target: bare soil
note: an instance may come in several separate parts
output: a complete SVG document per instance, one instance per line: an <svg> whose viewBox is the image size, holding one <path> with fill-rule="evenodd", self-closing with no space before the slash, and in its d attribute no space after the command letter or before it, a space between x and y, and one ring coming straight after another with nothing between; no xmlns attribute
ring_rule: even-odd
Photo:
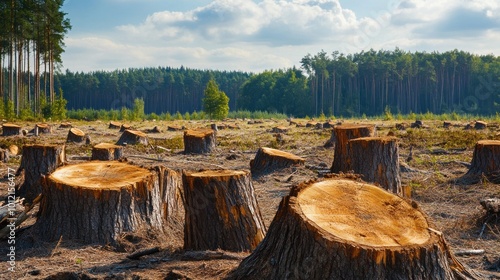
<svg viewBox="0 0 500 280"><path fill-rule="evenodd" d="M377 136L384 136L390 133L399 138L400 162L404 164L402 168L402 182L407 192L429 217L435 229L442 232L459 261L481 274L487 279L500 279L500 217L486 214L479 202L485 198L500 198L500 186L485 179L472 185L459 181L460 177L467 172L475 143L483 139L498 139L499 124L489 124L486 130L464 130L466 123L455 122L450 129L443 129L441 121L428 121L422 129L397 130L395 121L357 121L351 123L371 123L377 125ZM149 232L124 233L120 246L86 245L62 238L57 242L42 242L31 229L36 220L37 206L30 213L30 217L16 233L15 256L15 272L8 271L7 256L10 246L6 240L0 240L0 279L222 279L247 256L250 252L186 252L182 251L183 241L179 238L165 238ZM156 126L161 129L162 133L148 133L150 145L127 145L124 149L124 155L130 163L140 166L164 165L175 170L232 169L237 170L250 168L249 164L260 146L280 149L306 159L305 166L294 167L254 177L253 183L265 224L269 226L275 214L281 198L289 193L290 187L306 181L324 176L332 164L334 149L322 147L330 139L331 129L290 126L286 120L267 120L251 124L246 120L228 120L217 123L220 128L224 123L234 128L218 130L216 151L207 155L189 155L183 153L183 131L167 131L168 126L184 126L188 129L210 127L211 121L147 121L130 123L134 129L146 132ZM0 147L7 148L14 143L21 148L24 144L45 143L65 143L69 128L59 128L59 123L51 122L54 129L52 134L0 137ZM117 129L108 129L109 122L73 122L73 127L79 128L90 136L92 144L117 142L121 134ZM67 143L65 148L69 165L90 160L92 145ZM7 200L7 168L18 169L21 156L15 156L6 163L0 163L0 201ZM130 253L158 246L159 252L133 260L126 258ZM280 126L289 127L288 131L278 137L271 128ZM29 131L36 123L16 123ZM466 254L472 249L485 251L479 254ZM23 180L22 174L15 179L18 187ZM297 120L305 125L307 120Z"/></svg>

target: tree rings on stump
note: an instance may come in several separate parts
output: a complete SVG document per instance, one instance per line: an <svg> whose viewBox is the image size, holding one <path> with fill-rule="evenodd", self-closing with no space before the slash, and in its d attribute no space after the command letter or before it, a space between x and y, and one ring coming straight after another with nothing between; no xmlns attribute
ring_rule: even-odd
<svg viewBox="0 0 500 280"><path fill-rule="evenodd" d="M120 129L122 125L122 123L114 121L110 121L109 126L108 128L111 129Z"/></svg>
<svg viewBox="0 0 500 280"><path fill-rule="evenodd" d="M375 125L366 125L346 124L334 126L334 131L332 132L335 136L335 141L334 158L331 170L333 173L346 172L350 170L349 165L349 159L348 155L347 150L348 141L352 139L363 137L367 137L374 136L375 130Z"/></svg>
<svg viewBox="0 0 500 280"><path fill-rule="evenodd" d="M361 174L364 181L380 184L381 187L396 194L402 195L402 189L400 176L399 157L397 138L393 137L363 137L350 140L348 143L348 151L350 167L356 174Z"/></svg>
<svg viewBox="0 0 500 280"><path fill-rule="evenodd" d="M229 275L229 279L365 279L444 279L457 279L454 268L459 273L464 273L464 268L451 254L441 233L433 229L426 217L418 208L405 200L376 186L344 179L328 179L323 181L309 182L292 189L291 193L283 199L266 236L250 256L243 260L239 267Z"/></svg>
<svg viewBox="0 0 500 280"><path fill-rule="evenodd" d="M123 124L122 124L119 131L121 132L125 132L124 131L132 129L131 125Z"/></svg>
<svg viewBox="0 0 500 280"><path fill-rule="evenodd" d="M233 251L248 251L253 250L265 236L265 229L255 195L249 172L233 170L207 170L196 172L185 172L183 178L186 217L185 215L184 248L188 250L214 250L219 249Z"/></svg>
<svg viewBox="0 0 500 280"><path fill-rule="evenodd" d="M458 182L468 184L473 184L479 182L483 175L489 180L495 183L500 183L500 140L481 140L476 143L472 158L471 165L468 171Z"/></svg>
<svg viewBox="0 0 500 280"><path fill-rule="evenodd" d="M198 129L194 130L188 130L184 131L184 153L193 153L197 154L210 153L215 149L216 145L216 135L214 130L210 129Z"/></svg>
<svg viewBox="0 0 500 280"><path fill-rule="evenodd" d="M21 127L17 125L9 123L6 123L2 125L2 136L9 136L20 135L21 133Z"/></svg>
<svg viewBox="0 0 500 280"><path fill-rule="evenodd" d="M84 132L81 130L77 128L71 128L68 133L67 138L67 142L81 143L85 141L86 136Z"/></svg>
<svg viewBox="0 0 500 280"><path fill-rule="evenodd" d="M290 153L275 149L265 147L261 147L257 152L255 157L250 163L251 171L253 175L262 173L271 172L275 170L298 165L304 165L305 159Z"/></svg>
<svg viewBox="0 0 500 280"><path fill-rule="evenodd" d="M104 161L117 160L123 157L123 147L121 146L116 145L108 143L102 143L95 145L92 149L92 155L91 159L94 160L102 160Z"/></svg>
<svg viewBox="0 0 500 280"><path fill-rule="evenodd" d="M119 139L116 144L119 145L132 145L139 144L148 145L149 143L147 134L144 133L140 131L130 130L125 130Z"/></svg>
<svg viewBox="0 0 500 280"><path fill-rule="evenodd" d="M24 145L22 151L22 157L20 166L17 172L18 173L24 170L24 181L17 191L17 195L21 197L25 197L27 202L31 201L42 192L41 180L42 176L50 173L60 166L64 164L66 160L65 151L65 145Z"/></svg>
<svg viewBox="0 0 500 280"><path fill-rule="evenodd" d="M48 124L42 123L44 124L36 124L34 130L39 132L37 133L40 133L48 134L52 133L52 127ZM35 133L36 135L36 132Z"/></svg>

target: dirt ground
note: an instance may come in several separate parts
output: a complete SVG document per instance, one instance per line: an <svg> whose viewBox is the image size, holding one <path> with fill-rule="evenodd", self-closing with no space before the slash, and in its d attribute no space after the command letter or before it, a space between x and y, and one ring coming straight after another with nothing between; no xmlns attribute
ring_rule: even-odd
<svg viewBox="0 0 500 280"><path fill-rule="evenodd" d="M457 180L466 173L471 160L475 142L482 139L498 139L499 124L489 124L486 130L465 130L466 122L454 122L449 130L442 127L442 121L426 121L424 128L396 130L397 121L345 120L350 123L371 123L376 125L379 137L392 132L399 140L400 161L403 165L401 175L403 184L411 193L411 198L420 205L437 229L442 232L459 261L480 273L487 279L500 279L500 217L486 215L479 202L484 198L500 198L500 186L485 179L475 184L459 184ZM31 229L36 220L37 206L30 213L30 217L16 233L15 272L8 271L10 264L6 261L10 246L6 240L1 240L0 279L222 279L250 253L214 252L183 252L182 240L154 238L150 235L131 233L123 236L123 246L117 248L104 245L85 245L69 240L49 243L40 241ZM217 138L218 144L215 152L208 155L183 155L183 131L167 131L167 126L183 126L187 128L210 127L211 121L147 121L130 123L134 129L145 131L156 126L161 129L161 133L149 133L150 146L125 146L124 153L130 163L140 165L163 165L176 170L223 169L249 169L250 160L254 158L258 147L265 146L280 149L305 158L305 166L289 168L253 178L253 184L265 224L269 226L275 214L281 198L287 194L292 186L308 180L323 177L333 162L333 147L323 148L331 134L331 128L320 128L291 125L285 120L265 120L256 123L248 120L228 120L216 123L220 126L231 125L235 127L218 130ZM65 143L68 128L59 128L59 123L49 122L54 129L52 134L0 137L0 147L5 148L16 143L21 149L24 144L39 143ZM115 143L121 134L117 129L108 129L108 122L75 122L71 124L90 135L92 144L104 142ZM93 145L66 143L68 165L88 160ZM7 194L7 168L18 169L21 156L14 156L6 163L0 163L1 192L0 201L5 201ZM135 260L129 260L126 256L135 251L158 246L161 251ZM282 141L278 141L271 128L283 125L289 130L282 135ZM34 127L35 123L17 123L29 131ZM477 254L465 254L471 250L485 250ZM15 178L18 186L23 180L22 175ZM296 120L304 126L308 120Z"/></svg>

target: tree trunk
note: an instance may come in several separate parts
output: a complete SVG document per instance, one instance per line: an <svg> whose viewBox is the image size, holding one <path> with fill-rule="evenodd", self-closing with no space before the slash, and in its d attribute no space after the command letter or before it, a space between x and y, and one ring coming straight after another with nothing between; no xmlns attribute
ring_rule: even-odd
<svg viewBox="0 0 500 280"><path fill-rule="evenodd" d="M492 182L496 183L500 183L500 141L496 140L481 140L476 143L470 168L466 174L461 178L459 179L459 183L472 184L479 182L483 176Z"/></svg>
<svg viewBox="0 0 500 280"><path fill-rule="evenodd" d="M239 267L230 274L228 279L394 279L466 279L456 275L473 274L463 267L452 255L441 233L433 229L426 217L416 205L373 185L342 179L327 179L327 180L305 183L292 189L290 195L283 198L276 215L265 238L250 256L243 260Z"/></svg>
<svg viewBox="0 0 500 280"><path fill-rule="evenodd" d="M116 145L134 145L139 144L148 145L149 143L148 138L146 134L140 131L130 130L125 130L117 142Z"/></svg>
<svg viewBox="0 0 500 280"><path fill-rule="evenodd" d="M186 214L185 218L184 245L185 250L214 250L219 249L231 251L249 251L254 249L265 236L265 228L254 192L249 171L217 170L208 170L197 172L185 172L183 176L183 182L185 198L185 208Z"/></svg>
<svg viewBox="0 0 500 280"><path fill-rule="evenodd" d="M120 129L122 125L123 124L118 122L112 121L110 121L109 125L109 129Z"/></svg>
<svg viewBox="0 0 500 280"><path fill-rule="evenodd" d="M50 173L60 166L64 164L66 160L65 149L65 145L24 145L22 151L22 157L20 166L17 172L17 174L24 170L24 182L18 189L17 196L21 197L25 197L27 202L31 202L38 195L42 192L42 188L40 180L42 176Z"/></svg>
<svg viewBox="0 0 500 280"><path fill-rule="evenodd" d="M199 129L195 130L186 130L184 133L184 153L193 153L197 154L210 153L215 149L216 145L216 138L215 131L211 129Z"/></svg>
<svg viewBox="0 0 500 280"><path fill-rule="evenodd" d="M331 171L335 173L342 172L346 172L350 170L349 165L349 159L347 151L348 140L364 137L374 136L375 132L375 125L361 125L345 124L334 127L334 133L336 138L335 142L334 159L331 169Z"/></svg>
<svg viewBox="0 0 500 280"><path fill-rule="evenodd" d="M400 176L399 159L399 155L397 142L397 138L393 137L364 137L350 140L348 143L348 151L350 167L356 174L361 174L364 181L380 184L381 187L398 195L402 195L402 189Z"/></svg>
<svg viewBox="0 0 500 280"><path fill-rule="evenodd" d="M108 143L102 143L95 145L92 149L92 155L91 159L93 160L97 160L108 161L121 159L123 156L123 147L121 146L116 145Z"/></svg>
<svg viewBox="0 0 500 280"><path fill-rule="evenodd" d="M6 123L2 125L2 136L11 136L20 135L21 133L21 127L17 125L8 123Z"/></svg>
<svg viewBox="0 0 500 280"><path fill-rule="evenodd" d="M119 162L109 162L93 161L74 165L68 165L60 168L44 179L43 190L43 196L40 206L39 217L35 225L35 230L43 240L52 241L58 240L61 236L66 240L76 240L88 244L96 243L116 245L121 235L126 232L163 232L167 223L167 215L175 216L184 210L177 208L168 212L169 206L176 207L180 205L177 194L179 190L180 174L173 171L166 172L165 167L156 167L153 171ZM172 201L176 201L177 205L166 205Z"/></svg>
<svg viewBox="0 0 500 280"><path fill-rule="evenodd" d="M250 163L251 171L253 175L255 175L272 172L278 169L286 168L291 166L304 165L305 159L302 158L290 153L275 149L265 147L261 147L257 152L255 157Z"/></svg>
<svg viewBox="0 0 500 280"><path fill-rule="evenodd" d="M67 142L70 142L81 143L85 141L85 133L81 130L77 128L71 128L68 133L67 138Z"/></svg>

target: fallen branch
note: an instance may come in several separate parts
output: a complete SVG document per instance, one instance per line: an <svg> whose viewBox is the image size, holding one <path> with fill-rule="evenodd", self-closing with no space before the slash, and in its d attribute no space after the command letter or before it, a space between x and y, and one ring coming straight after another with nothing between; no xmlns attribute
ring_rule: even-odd
<svg viewBox="0 0 500 280"><path fill-rule="evenodd" d="M15 222L14 223L16 229L20 224L21 224L28 218L28 214L33 208L36 204L40 202L42 196L40 193L33 201L29 206L25 207L24 211L19 214L16 218ZM8 225L6 226L0 230L0 239L7 237L12 229L11 226Z"/></svg>
<svg viewBox="0 0 500 280"><path fill-rule="evenodd" d="M481 249L471 249L467 250L463 250L455 252L455 255L459 256L470 255L481 255L485 253L485 250Z"/></svg>
<svg viewBox="0 0 500 280"><path fill-rule="evenodd" d="M247 256L241 256L236 254L232 254L227 252L221 251L189 251L185 252L181 259L182 260L187 261L191 260L192 261L213 260L221 259L232 260L242 260L242 259Z"/></svg>
<svg viewBox="0 0 500 280"><path fill-rule="evenodd" d="M136 260L143 256L150 255L161 251L159 247L152 247L154 248L150 248L137 251L127 256L125 256L129 259Z"/></svg>

